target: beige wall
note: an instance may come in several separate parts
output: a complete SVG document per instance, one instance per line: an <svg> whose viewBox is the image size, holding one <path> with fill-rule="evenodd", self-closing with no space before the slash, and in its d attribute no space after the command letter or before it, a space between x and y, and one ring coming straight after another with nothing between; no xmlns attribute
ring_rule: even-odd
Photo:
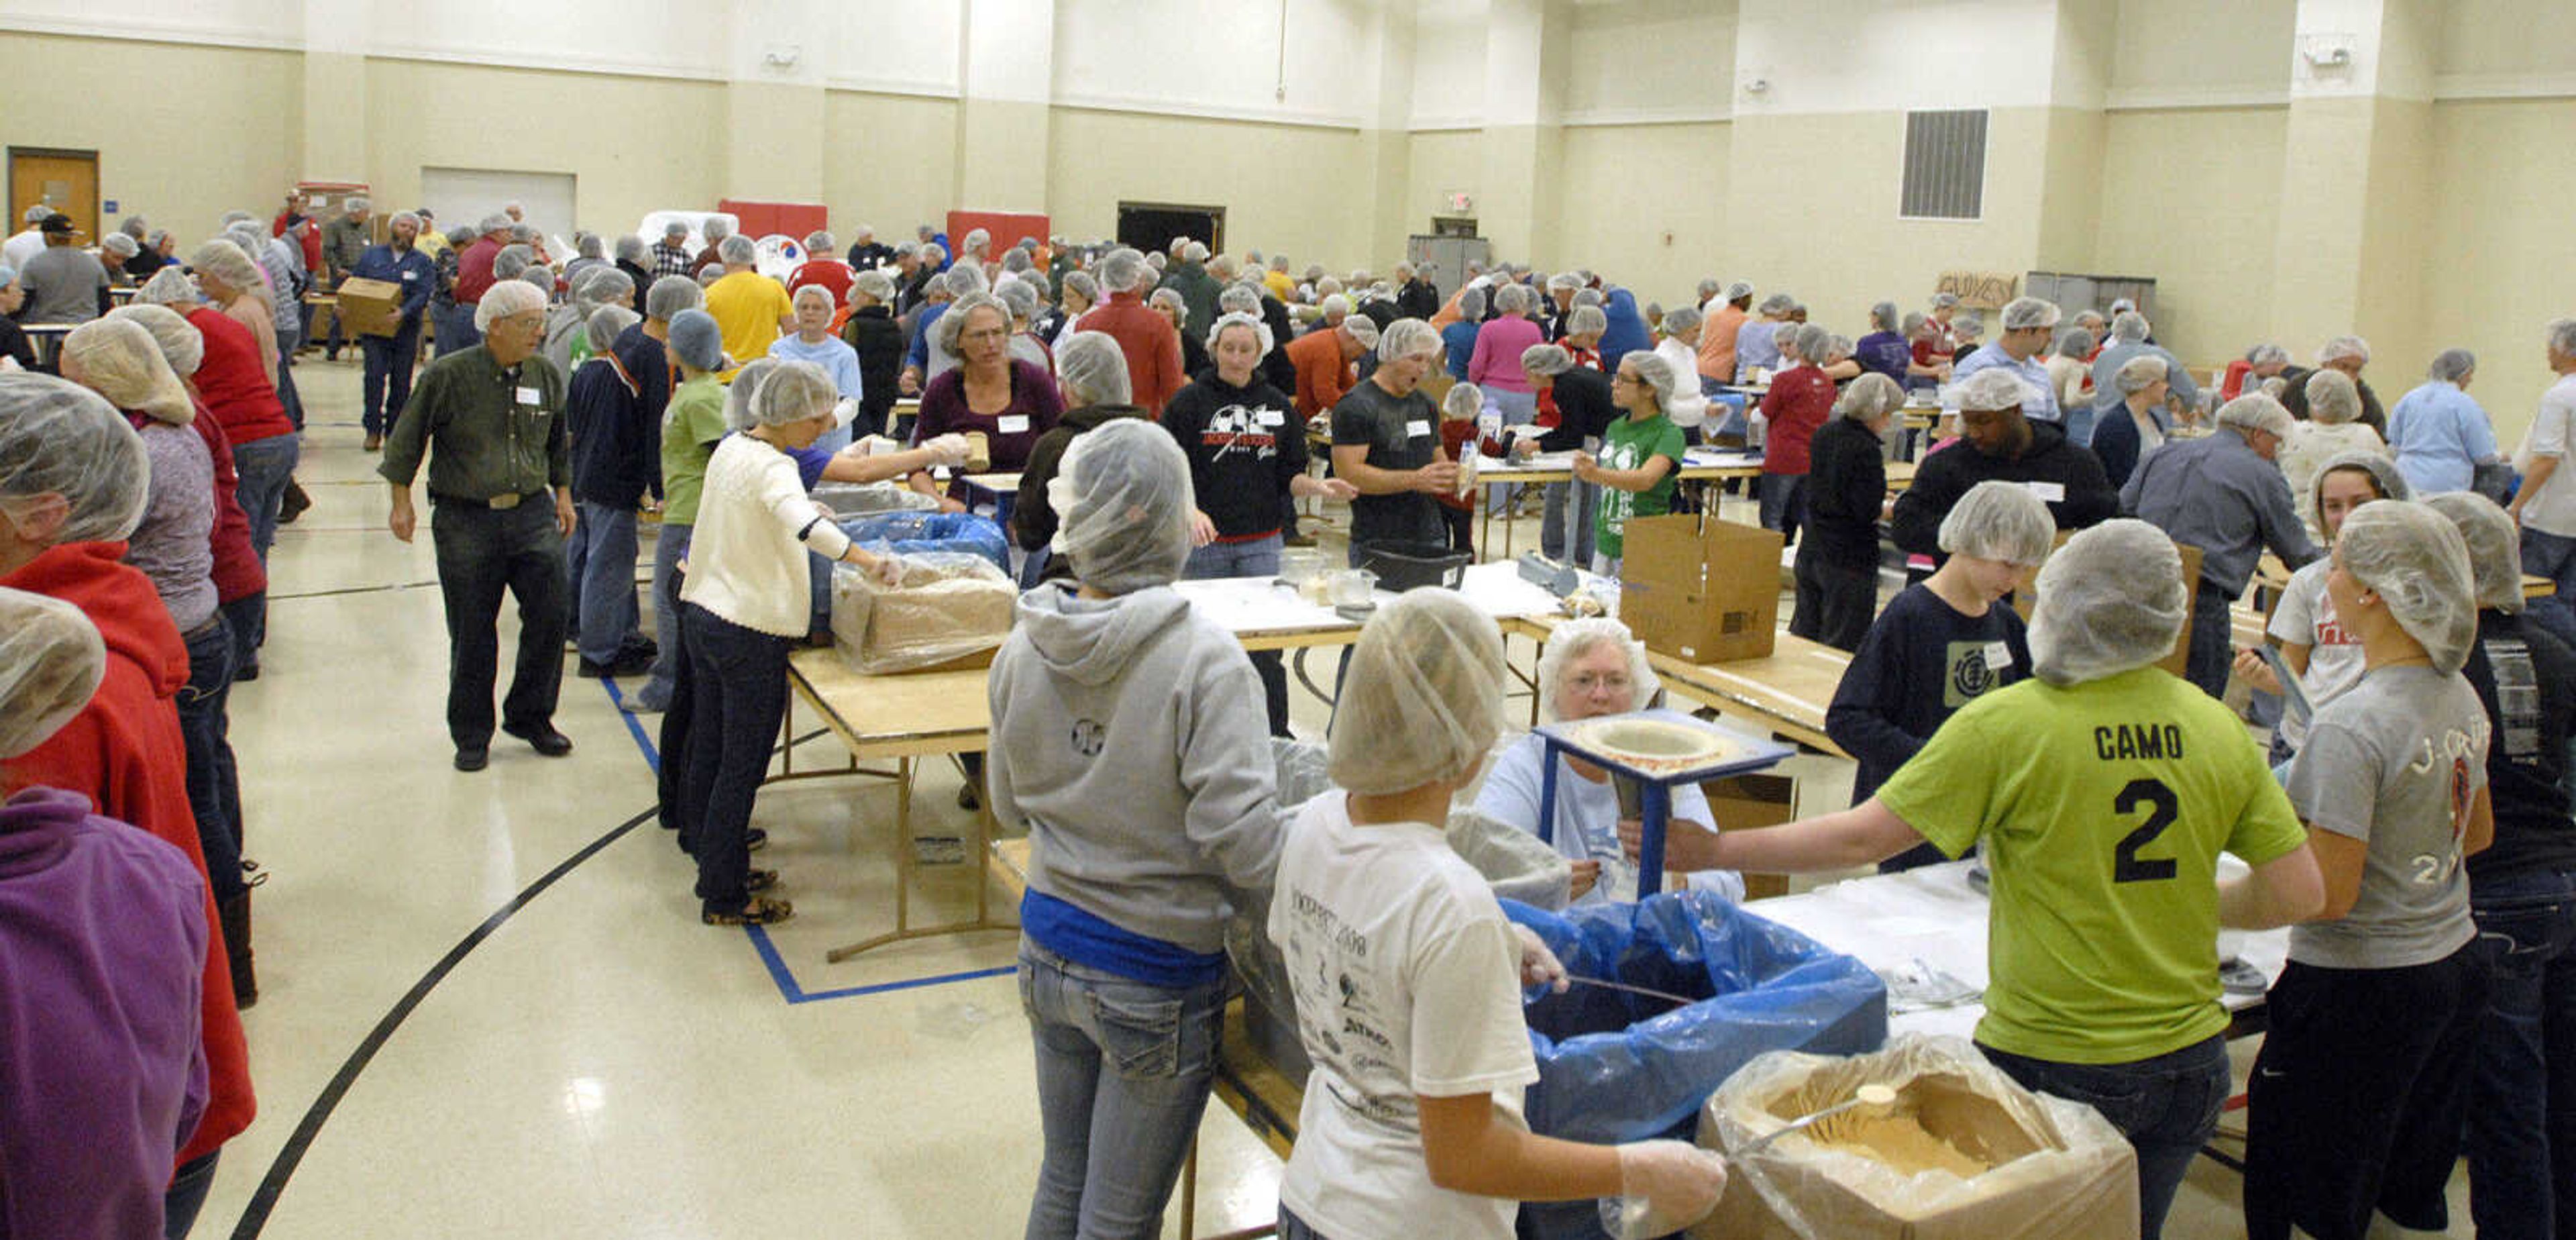
<svg viewBox="0 0 2576 1240"><path fill-rule="evenodd" d="M1454 191L1468 193L1481 204L1484 197L1482 172L1483 152L1481 131L1418 131L1410 134L1410 149L1403 203L1403 221L1408 232L1428 231L1431 216L1447 214L1446 196ZM1513 261L1527 261L1527 255L1497 252L1497 256Z"/></svg>
<svg viewBox="0 0 2576 1240"><path fill-rule="evenodd" d="M2269 284L2288 120L2286 107L2109 113L2107 117L2095 265L2100 272L2157 278L2157 338L2192 366L2222 364L2259 341L2274 340L2296 350L2315 346L2276 337Z"/></svg>
<svg viewBox="0 0 2576 1240"><path fill-rule="evenodd" d="M418 200L423 166L564 173L575 176L576 226L604 232L633 230L652 209L711 206L726 191L724 162L704 152L719 150L728 126L724 85L675 79L564 73L382 59L372 61L368 94L369 176L379 201L405 205Z"/></svg>
<svg viewBox="0 0 2576 1240"><path fill-rule="evenodd" d="M1725 168L1729 158L1731 134L1727 123L1575 127L1564 130L1561 170L1564 187L1556 254L1600 271L1631 288L1642 301L1659 301L1667 308L1690 303L1700 278L1732 279L1739 254L1731 253L1726 225L1728 202L1715 177L1693 174L1692 170Z"/></svg>
<svg viewBox="0 0 2576 1240"><path fill-rule="evenodd" d="M872 225L880 242L890 245L913 239L916 224L941 223L954 199L957 105L954 100L831 90L825 97L824 195L834 230L846 244L859 224Z"/></svg>
<svg viewBox="0 0 2576 1240"><path fill-rule="evenodd" d="M5 140L12 144L98 151L102 198L118 200L123 215L142 214L153 226L171 228L186 247L215 234L216 222L227 209L273 212L298 173L293 156L302 122L302 57L296 53L14 34L0 36L0 81L8 82ZM112 229L121 216L102 220Z"/></svg>
<svg viewBox="0 0 2576 1240"><path fill-rule="evenodd" d="M1362 254L1371 228L1373 189L1351 181L1366 174L1357 130L1058 108L1053 111L1047 199L1058 227L1075 236L1112 236L1120 200L1226 206L1226 248L1289 252L1300 270L1308 260L1343 269L1367 261L1378 267L1395 257Z"/></svg>
<svg viewBox="0 0 2576 1240"><path fill-rule="evenodd" d="M2562 149L2576 126L2576 99L2441 103L2432 109L2430 182L2437 187L2424 242L2431 277L2424 288L2427 348L2470 347L2481 359L2472 390L2489 412L2508 451L2519 443L2550 375L2543 360L2542 329L2552 319L2576 315L2576 289L2567 276L2576 270L2576 230L2569 227L2568 204L2576 201L2576 167L2544 153ZM2421 375L2428 357L2398 358L2383 354L2373 367L2374 386L2386 394Z"/></svg>

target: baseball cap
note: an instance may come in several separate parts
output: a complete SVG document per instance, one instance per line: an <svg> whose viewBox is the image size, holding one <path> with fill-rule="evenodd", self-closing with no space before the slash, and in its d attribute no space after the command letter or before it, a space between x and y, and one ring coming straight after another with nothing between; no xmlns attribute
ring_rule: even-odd
<svg viewBox="0 0 2576 1240"><path fill-rule="evenodd" d="M81 231L75 226L71 216L58 212L46 217L39 226L43 233L54 234L81 235Z"/></svg>

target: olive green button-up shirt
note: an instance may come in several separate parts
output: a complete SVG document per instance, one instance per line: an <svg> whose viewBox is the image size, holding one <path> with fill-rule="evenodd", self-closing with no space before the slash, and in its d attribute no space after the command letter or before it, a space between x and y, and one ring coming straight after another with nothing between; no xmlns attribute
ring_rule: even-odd
<svg viewBox="0 0 2576 1240"><path fill-rule="evenodd" d="M498 365L486 347L479 345L435 359L421 374L384 445L379 474L395 486L410 486L425 454L430 455L428 489L433 497L474 502L570 486L570 468L563 379L547 361L533 355L508 371Z"/></svg>

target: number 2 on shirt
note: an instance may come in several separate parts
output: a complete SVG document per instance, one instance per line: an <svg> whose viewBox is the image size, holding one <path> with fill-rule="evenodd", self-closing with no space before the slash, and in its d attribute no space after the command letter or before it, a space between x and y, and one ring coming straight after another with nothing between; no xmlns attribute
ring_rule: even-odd
<svg viewBox="0 0 2576 1240"><path fill-rule="evenodd" d="M2123 837L2115 847L2114 882L2121 883L2168 880L2178 876L2178 863L2172 859L2141 859L2138 852L2156 841L2178 818L2178 801L2170 788L2159 779L2139 778L2127 783L2114 798L2113 812L2125 816L2144 808L2150 812L2143 823Z"/></svg>

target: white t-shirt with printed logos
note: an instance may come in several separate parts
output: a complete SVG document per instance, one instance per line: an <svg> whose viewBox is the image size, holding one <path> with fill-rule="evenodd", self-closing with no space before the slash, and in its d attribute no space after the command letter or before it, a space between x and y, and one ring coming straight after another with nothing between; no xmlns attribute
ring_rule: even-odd
<svg viewBox="0 0 2576 1240"><path fill-rule="evenodd" d="M2559 466L2545 484L2524 503L2522 525L2561 537L2576 537L2576 460L2570 460L2576 439L2576 374L2562 375L2542 396L2536 416L2513 463L2518 470L2527 474L2534 455L2553 455L2559 457Z"/></svg>
<svg viewBox="0 0 2576 1240"><path fill-rule="evenodd" d="M1281 851L1267 932L1283 951L1298 1010L1301 1041L1315 1064L1305 1090L1298 1138L1281 1185L1282 1204L1312 1228L1328 1236L1509 1240L1517 1203L1459 1193L1433 1185L1425 1162L1416 1098L1490 1093L1501 1122L1522 1125L1522 1091L1539 1078L1522 1011L1518 939L1483 878L1447 847L1442 829L1424 824L1353 825L1343 792L1334 788L1308 802L1298 813Z"/></svg>
<svg viewBox="0 0 2576 1240"><path fill-rule="evenodd" d="M2267 628L2268 634L2285 642L2309 646L2309 664L2299 683L2314 710L2357 686L2367 669L2360 635L2340 625L2325 584L2332 557L2318 559L2296 571L2288 581ZM2309 725L2285 714L2278 728L2285 744L2293 750L2303 743Z"/></svg>

